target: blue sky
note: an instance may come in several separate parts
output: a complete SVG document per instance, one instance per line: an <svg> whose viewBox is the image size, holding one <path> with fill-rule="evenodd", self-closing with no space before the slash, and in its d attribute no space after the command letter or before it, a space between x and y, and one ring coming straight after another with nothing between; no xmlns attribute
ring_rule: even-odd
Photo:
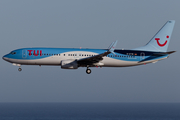
<svg viewBox="0 0 180 120"><path fill-rule="evenodd" d="M18 67L12 65L0 59L0 97L1 95L0 102L180 102L180 92L179 55L179 40L180 18L179 14L180 8L179 9L180 0L153 0L149 1L139 0L68 0L33 0L29 1L19 0L0 0L0 13L1 17L0 22L1 26L0 33L0 50L1 48L0 57L15 49L27 47L46 47L75 48L108 48L111 42L118 40L117 49L131 49L145 45L162 26L169 20L176 20L176 22L169 46L168 51L174 50L178 52L171 55L168 59L160 61L154 64L131 67L119 68L92 68L92 74L88 75L85 72L86 68L80 68L77 70L64 70L59 67L49 66L22 66L23 70L21 73L17 71Z"/></svg>

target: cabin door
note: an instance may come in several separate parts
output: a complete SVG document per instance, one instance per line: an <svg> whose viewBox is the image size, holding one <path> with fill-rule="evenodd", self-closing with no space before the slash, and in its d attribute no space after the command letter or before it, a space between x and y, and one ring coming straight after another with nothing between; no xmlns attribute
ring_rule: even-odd
<svg viewBox="0 0 180 120"><path fill-rule="evenodd" d="M27 58L27 50L22 50L22 58L25 58L23 59Z"/></svg>
<svg viewBox="0 0 180 120"><path fill-rule="evenodd" d="M145 57L145 53L143 52L141 53L140 54L140 61L144 59Z"/></svg>

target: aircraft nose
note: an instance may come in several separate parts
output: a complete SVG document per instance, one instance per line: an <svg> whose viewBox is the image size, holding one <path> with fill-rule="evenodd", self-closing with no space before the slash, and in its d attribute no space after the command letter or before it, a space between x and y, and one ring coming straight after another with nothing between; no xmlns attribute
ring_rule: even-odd
<svg viewBox="0 0 180 120"><path fill-rule="evenodd" d="M4 60L8 60L8 59L7 55L5 55L1 58Z"/></svg>

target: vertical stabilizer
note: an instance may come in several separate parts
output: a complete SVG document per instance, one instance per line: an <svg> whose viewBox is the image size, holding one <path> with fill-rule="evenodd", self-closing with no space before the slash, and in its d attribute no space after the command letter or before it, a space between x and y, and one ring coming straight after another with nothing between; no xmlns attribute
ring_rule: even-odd
<svg viewBox="0 0 180 120"><path fill-rule="evenodd" d="M156 34L146 45L138 48L132 49L135 50L150 51L162 52L166 52L167 51L170 40L174 26L175 22L174 20L170 20L166 22L166 23Z"/></svg>

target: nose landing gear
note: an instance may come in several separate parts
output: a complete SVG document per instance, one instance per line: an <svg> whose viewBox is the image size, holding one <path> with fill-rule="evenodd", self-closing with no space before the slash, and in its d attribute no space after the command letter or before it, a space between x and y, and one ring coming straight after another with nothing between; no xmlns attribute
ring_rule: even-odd
<svg viewBox="0 0 180 120"><path fill-rule="evenodd" d="M13 63L12 65L20 67L18 69L19 72L22 71L21 64L19 64Z"/></svg>
<svg viewBox="0 0 180 120"><path fill-rule="evenodd" d="M18 68L18 71L21 72L22 70L22 68Z"/></svg>

